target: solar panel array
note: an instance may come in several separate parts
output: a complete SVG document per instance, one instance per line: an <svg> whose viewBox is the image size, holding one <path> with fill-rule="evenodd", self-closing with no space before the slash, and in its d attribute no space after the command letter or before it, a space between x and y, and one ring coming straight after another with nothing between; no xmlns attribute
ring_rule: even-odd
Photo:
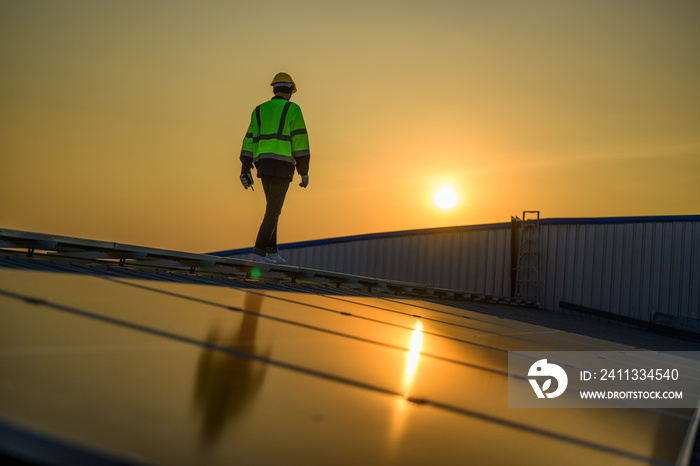
<svg viewBox="0 0 700 466"><path fill-rule="evenodd" d="M563 350L631 350L628 346L417 299L305 293L259 287L254 289L90 275L0 269L0 447L25 459L87 457L98 463L163 464L675 464L692 423L693 410L605 409L508 409L508 351Z"/></svg>

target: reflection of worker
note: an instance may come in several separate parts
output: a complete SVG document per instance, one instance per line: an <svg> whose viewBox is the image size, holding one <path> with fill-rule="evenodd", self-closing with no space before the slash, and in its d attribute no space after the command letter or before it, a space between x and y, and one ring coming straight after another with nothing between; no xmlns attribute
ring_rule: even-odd
<svg viewBox="0 0 700 466"><path fill-rule="evenodd" d="M263 384L266 372L266 365L258 363L245 355L268 357L270 351L260 352L256 344L257 325L264 295L252 293L246 293L244 308L245 312L237 332L220 334L218 325L213 325L206 338L207 348L203 350L198 363L195 385L194 401L203 418L201 437L204 444L216 443L224 431L228 419L241 417L246 409L250 407ZM221 350L211 350L212 346L221 348ZM231 350L234 354L226 353L226 349Z"/></svg>
<svg viewBox="0 0 700 466"><path fill-rule="evenodd" d="M272 82L274 98L256 107L252 114L251 121L243 142L240 158L242 165L240 179L246 189L254 184L250 170L254 164L257 170L257 176L261 178L266 200L266 211L256 239L253 255L253 260L269 263L285 263L278 253L277 242L277 224L289 185L293 178L295 166L302 179L300 186L304 188L308 185L308 174L310 154L307 132L300 107L296 104L289 101L293 93L297 91L295 83L287 73L277 73Z"/></svg>

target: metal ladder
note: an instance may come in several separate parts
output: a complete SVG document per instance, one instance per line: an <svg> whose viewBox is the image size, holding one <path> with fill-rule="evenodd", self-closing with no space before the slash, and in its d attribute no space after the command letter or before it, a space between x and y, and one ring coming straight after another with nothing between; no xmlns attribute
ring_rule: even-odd
<svg viewBox="0 0 700 466"><path fill-rule="evenodd" d="M517 261L515 297L527 304L539 306L539 298L538 294L539 286L539 263L540 235L539 231L540 223L540 211L524 211L522 219L520 222L520 235Z"/></svg>

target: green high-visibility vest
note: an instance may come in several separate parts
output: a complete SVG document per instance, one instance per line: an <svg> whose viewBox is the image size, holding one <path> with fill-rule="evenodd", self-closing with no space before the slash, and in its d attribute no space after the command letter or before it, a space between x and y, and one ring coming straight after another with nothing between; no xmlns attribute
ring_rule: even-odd
<svg viewBox="0 0 700 466"><path fill-rule="evenodd" d="M241 157L251 157L256 162L263 159L273 159L285 161L293 164L295 157L310 156L308 136L305 124L300 107L296 104L280 98L274 98L256 107L252 114L250 125L243 141Z"/></svg>

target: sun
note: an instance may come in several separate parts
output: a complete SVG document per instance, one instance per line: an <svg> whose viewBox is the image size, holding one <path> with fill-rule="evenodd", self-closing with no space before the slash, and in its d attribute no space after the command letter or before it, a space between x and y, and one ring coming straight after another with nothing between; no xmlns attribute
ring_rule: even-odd
<svg viewBox="0 0 700 466"><path fill-rule="evenodd" d="M449 187L443 187L436 192L433 197L433 201L435 205L439 208L443 210L449 210L453 208L457 205L458 199L457 192L453 188Z"/></svg>

